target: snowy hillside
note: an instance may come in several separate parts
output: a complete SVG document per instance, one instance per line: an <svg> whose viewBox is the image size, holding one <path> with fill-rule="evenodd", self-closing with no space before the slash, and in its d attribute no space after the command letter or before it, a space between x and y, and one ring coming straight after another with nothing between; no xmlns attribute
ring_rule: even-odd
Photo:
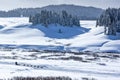
<svg viewBox="0 0 120 80"><path fill-rule="evenodd" d="M44 27L40 25L33 26L31 23L28 23L28 18L0 18L0 80L4 79L5 80L10 79L14 77L29 77L36 77L40 76L45 77L69 77L73 80L120 80L120 54L118 53L104 53L107 52L120 52L120 33L117 33L117 36L108 36L104 35L103 31L103 27L95 27L95 25L96 21L81 21L81 27L64 27L57 25L51 25L47 27ZM100 52L98 53L93 53L95 52ZM58 31L61 30L61 32ZM63 52L66 51L68 52ZM86 51L88 52L83 52Z"/></svg>
<svg viewBox="0 0 120 80"><path fill-rule="evenodd" d="M29 23L28 22L28 18L0 18L0 44L1 48L9 47L16 48L27 48L31 49L48 50L58 50L63 51L63 50L76 52L83 51L101 52L120 52L120 36L118 36L120 34L118 33L117 36L108 36L104 35L103 31L103 27L95 27L96 21L81 21L81 27L62 27L58 25L51 25L47 28L40 25L33 26ZM59 30L61 30L61 33L59 33Z"/></svg>

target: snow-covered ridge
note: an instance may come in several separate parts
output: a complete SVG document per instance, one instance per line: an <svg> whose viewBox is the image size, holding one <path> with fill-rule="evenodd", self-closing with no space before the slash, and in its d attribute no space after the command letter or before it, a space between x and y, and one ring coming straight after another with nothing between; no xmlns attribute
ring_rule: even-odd
<svg viewBox="0 0 120 80"><path fill-rule="evenodd" d="M110 36L104 35L103 31L104 31L103 27L95 27L96 21L81 21L81 27L62 27L58 25L52 25L48 26L48 28L45 27L40 25L33 26L29 23L28 22L28 18L0 18L0 47L2 48L6 47L23 48L33 49L48 50L58 50L63 51L61 50L77 52L84 51L101 52L120 52L120 33L117 34L117 36ZM59 31L61 28L62 33L59 33Z"/></svg>

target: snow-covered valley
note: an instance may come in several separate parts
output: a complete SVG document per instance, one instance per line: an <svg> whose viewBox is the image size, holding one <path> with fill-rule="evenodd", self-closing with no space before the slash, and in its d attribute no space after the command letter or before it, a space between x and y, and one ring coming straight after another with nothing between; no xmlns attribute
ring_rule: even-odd
<svg viewBox="0 0 120 80"><path fill-rule="evenodd" d="M33 26L29 23L28 18L0 18L0 26L1 24L0 33L0 46L3 47L21 48L25 48L43 50L53 50L68 51L79 52L84 51L101 52L120 52L120 37L120 33L117 34L117 36L110 36L104 35L104 27L95 27L96 23L96 21L81 21L81 27L62 27L58 25L51 25L47 27L46 27L39 25ZM59 30L61 30L61 33L59 33Z"/></svg>
<svg viewBox="0 0 120 80"><path fill-rule="evenodd" d="M120 80L120 37L118 32L116 36L110 36L104 35L104 27L95 27L96 23L96 21L80 21L81 25L81 27L64 27L57 25L51 25L47 27L44 27L40 25L33 26L28 22L28 18L0 18L0 79L6 79L11 78L17 76L67 76L73 79L74 80L87 80L86 77L89 80ZM61 33L59 33L59 30L61 30ZM106 53L109 52L111 53Z"/></svg>

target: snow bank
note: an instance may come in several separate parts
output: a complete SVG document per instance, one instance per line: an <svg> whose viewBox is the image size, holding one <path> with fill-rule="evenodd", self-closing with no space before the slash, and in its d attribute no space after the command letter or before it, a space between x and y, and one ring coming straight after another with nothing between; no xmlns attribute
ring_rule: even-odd
<svg viewBox="0 0 120 80"><path fill-rule="evenodd" d="M111 41L103 45L100 49L101 51L106 52L120 52L120 40L113 40L115 41Z"/></svg>

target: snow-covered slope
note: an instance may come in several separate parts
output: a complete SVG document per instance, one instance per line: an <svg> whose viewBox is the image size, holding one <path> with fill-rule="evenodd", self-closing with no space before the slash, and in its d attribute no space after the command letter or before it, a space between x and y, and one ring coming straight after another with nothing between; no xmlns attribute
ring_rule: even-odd
<svg viewBox="0 0 120 80"><path fill-rule="evenodd" d="M80 51L85 51L102 52L100 51L107 52L120 52L120 35L118 32L117 36L108 36L103 34L104 28L102 27L95 27L95 25L96 21L81 21L81 27L62 27L58 25L51 25L47 27L44 27L40 25L33 26L28 22L28 18L0 18L0 46L3 47L7 47L9 46L19 48L31 48L43 50L63 50L79 52ZM63 33L59 33L59 30L63 31L61 32Z"/></svg>
<svg viewBox="0 0 120 80"><path fill-rule="evenodd" d="M103 27L95 27L95 21L81 21L81 27L66 27L51 25L47 28L40 25L33 26L31 23L28 23L28 18L0 18L0 79L6 79L11 78L17 76L44 76L42 77L51 76L63 76L72 78L74 80L120 80L120 54L114 53L116 54L108 53L90 53L80 54L67 52L67 53L61 52L57 52L51 51L52 52L42 51L42 50L54 50L65 51L63 50L77 52L81 51L104 52L120 52L120 35L118 32L117 36L110 36L104 35L103 31L104 31ZM41 50L41 51L33 50L37 49ZM59 33L60 28L61 29L61 33Z"/></svg>

